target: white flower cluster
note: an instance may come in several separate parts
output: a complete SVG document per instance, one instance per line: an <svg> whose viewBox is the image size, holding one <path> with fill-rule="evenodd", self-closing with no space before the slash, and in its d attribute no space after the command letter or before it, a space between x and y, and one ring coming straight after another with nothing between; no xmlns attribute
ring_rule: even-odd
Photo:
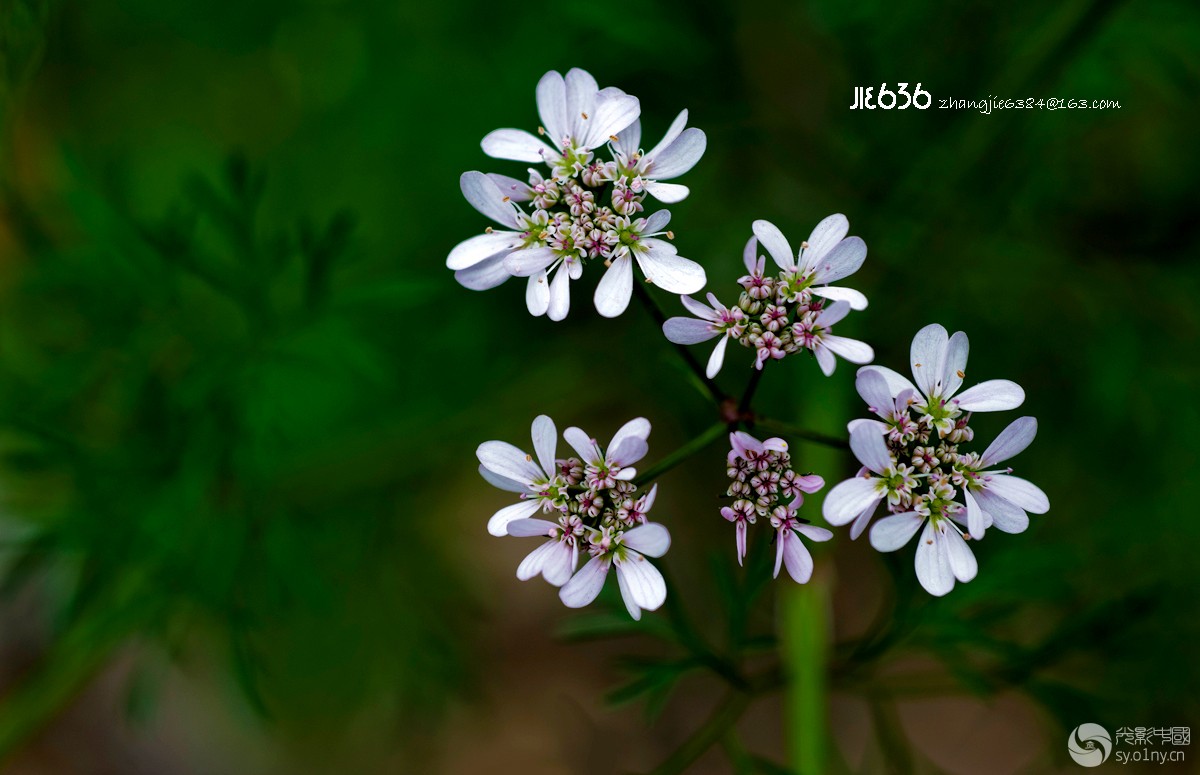
<svg viewBox="0 0 1200 775"><path fill-rule="evenodd" d="M732 505L721 508L721 515L736 526L736 543L738 559L741 565L747 551L747 525L755 523L758 517L768 518L775 533L776 553L774 576L778 577L781 566L785 566L794 580L799 583L807 583L813 573L813 561L810 553L800 540L800 535L819 542L827 541L833 536L829 530L811 525L809 521L798 516L804 493L815 493L824 486L824 480L815 474L801 475L793 471L786 441L776 437L761 441L741 430L730 433L731 448L727 456L727 475L732 481L725 494L735 499Z"/></svg>
<svg viewBox="0 0 1200 775"><path fill-rule="evenodd" d="M529 168L527 182L496 174L465 172L460 181L464 196L478 211L501 226L460 243L450 252L446 263L463 286L478 291L498 286L511 276L527 277L526 302L531 314L561 321L569 312L571 280L580 279L586 266L600 260L607 268L595 291L595 306L602 316L614 317L626 310L632 291L634 261L639 265L647 280L672 293L697 293L707 281L702 266L679 255L672 242L661 239L671 216L666 209L644 214L648 196L667 203L680 201L690 193L686 186L664 182L688 172L703 155L707 141L702 130L686 127L687 111L680 113L660 142L648 151L641 150L640 102L616 87L600 89L591 74L574 68L564 76L551 70L537 84L536 101L542 123L537 136L518 129L496 129L482 140L483 151L494 158L541 164L543 168Z"/></svg>
<svg viewBox="0 0 1200 775"><path fill-rule="evenodd" d="M800 352L812 352L825 375L834 373L836 355L856 364L870 363L875 354L866 343L833 334L831 329L851 311L865 309L868 299L857 290L827 285L857 272L868 254L864 241L857 237L847 237L849 222L841 213L823 219L795 255L785 236L772 224L761 219L753 224L753 233L744 250L744 261L748 274L738 280L743 289L736 305L729 309L708 293L709 307L685 295L680 300L695 317L673 317L662 326L667 339L678 344L694 344L721 337L708 362L706 375L713 379L723 364L726 346L730 340L756 351L754 366L760 370L767 361ZM765 258L757 255L759 241L764 245L780 271L775 275L765 274Z"/></svg>
<svg viewBox="0 0 1200 775"><path fill-rule="evenodd" d="M650 422L640 417L621 427L605 449L578 427L567 428L562 435L579 457L556 458L557 434L553 420L542 414L532 423L532 441L537 458L504 441L487 441L477 448L481 475L495 487L520 494L520 501L497 512L487 524L490 534L547 538L517 568L517 577L525 581L541 574L550 584L560 587L560 598L567 607L578 608L590 604L601 591L610 568L615 566L621 595L632 618L640 620L641 610L657 610L667 598L663 576L646 558L663 556L671 544L667 528L647 520L658 486L639 496L632 480L637 470L631 466L647 454ZM576 572L581 549L591 558ZM538 512L554 516L554 521L533 518Z"/></svg>
<svg viewBox="0 0 1200 775"><path fill-rule="evenodd" d="M1036 436L1037 424L1033 417L1022 417L1011 423L981 455L961 448L975 438L969 424L972 413L1013 409L1024 401L1024 390L1009 380L989 380L959 393L965 377L969 341L962 331L949 336L942 326L934 324L921 329L913 340L910 357L915 384L895 371L874 365L858 370L857 389L877 418L850 422L850 447L863 466L855 478L840 483L829 492L822 510L827 521L835 526L851 523L851 538L859 537L884 500L890 514L871 528L870 542L878 551L890 552L903 547L923 527L915 558L916 575L923 587L933 595L945 595L959 582L968 582L977 574L977 562L966 540L980 540L990 526L1009 533L1023 532L1029 524L1027 512L1042 514L1050 509L1046 495L1032 483L1012 475L1012 468L996 466L1023 451Z"/></svg>

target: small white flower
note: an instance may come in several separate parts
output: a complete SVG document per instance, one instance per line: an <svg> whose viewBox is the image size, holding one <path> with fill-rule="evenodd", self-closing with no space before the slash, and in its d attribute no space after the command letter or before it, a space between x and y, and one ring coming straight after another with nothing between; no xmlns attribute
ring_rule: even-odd
<svg viewBox="0 0 1200 775"><path fill-rule="evenodd" d="M626 532L603 532L592 540L592 558L560 589L560 598L567 607L576 608L587 606L596 598L603 586L610 568L615 565L620 591L628 611L635 620L640 620L642 610L656 611L665 601L667 592L665 582L661 574L646 558L663 556L670 547L670 535L666 528L657 523L647 523Z"/></svg>
<svg viewBox="0 0 1200 775"><path fill-rule="evenodd" d="M573 515L564 515L557 523L536 519L520 519L507 523L507 535L520 537L549 536L549 540L540 545L527 556L518 567L516 575L521 580L528 580L542 574L547 582L555 586L562 586L570 579L576 568L579 544L584 531L581 518Z"/></svg>
<svg viewBox="0 0 1200 775"><path fill-rule="evenodd" d="M545 133L552 145L527 132L516 129L498 129L488 134L481 143L484 152L494 158L531 162L544 162L550 165L584 163L590 159L590 151L608 143L611 137L638 119L641 110L638 99L614 87L600 89L592 76L582 69L572 68L565 77L554 71L547 72L538 83L536 90L536 102Z"/></svg>
<svg viewBox="0 0 1200 775"><path fill-rule="evenodd" d="M776 530L776 557L773 576L778 577L781 565L785 565L789 574L797 583L804 584L810 580L813 570L813 560L811 554L801 540L802 535L814 541L822 542L830 540L833 535L831 531L801 522L795 515L802 499L798 497L791 504L778 506L772 511L770 520L772 525Z"/></svg>
<svg viewBox="0 0 1200 775"><path fill-rule="evenodd" d="M615 317L625 312L632 294L634 260L648 281L670 293L687 294L698 292L707 283L704 269L693 260L680 256L673 244L656 236L663 233L670 216L668 211L658 211L646 219L638 219L619 231L617 244L614 248L606 271L597 286L594 298L596 309L604 317Z"/></svg>
<svg viewBox="0 0 1200 775"><path fill-rule="evenodd" d="M722 366L726 347L730 338L738 339L745 333L746 317L743 311L737 307L730 309L719 303L714 294L708 293L707 298L711 307L707 307L686 295L681 296L682 303L696 318L676 317L668 319L662 327L668 341L678 344L696 344L720 336L720 340L714 349L707 363L706 374L710 379L716 376Z"/></svg>
<svg viewBox="0 0 1200 775"><path fill-rule="evenodd" d="M931 595L943 596L952 590L956 582L968 582L976 576L978 567L976 559L958 527L951 519L934 515L928 517L915 512L906 512L882 518L871 530L870 541L874 548L882 552L894 551L906 545L924 524L924 529L915 554L915 569L919 582Z"/></svg>
<svg viewBox="0 0 1200 775"><path fill-rule="evenodd" d="M969 347L967 335L961 331L949 337L945 328L938 324L931 324L919 330L912 342L910 357L915 384L894 370L880 366L867 366L859 371L874 370L884 377L892 397L910 389L916 399L915 408L926 416L942 437L951 432L961 412L998 411L1016 408L1024 401L1024 390L1013 381L998 379L985 381L958 394L964 380Z"/></svg>
<svg viewBox="0 0 1200 775"><path fill-rule="evenodd" d="M881 436L873 426L860 426L851 431L850 440L851 450L864 468L854 478L841 482L829 491L823 505L823 516L831 525L840 526L853 522L850 535L854 540L861 534L883 500L899 503L912 492L912 483L907 471L900 469Z"/></svg>
<svg viewBox="0 0 1200 775"><path fill-rule="evenodd" d="M1028 512L1044 515L1049 509L1048 498L1042 490L1032 483L1011 474L1011 469L997 470L983 470L1016 456L1032 442L1037 433L1037 420L1032 417L1021 417L1007 426L979 458L977 464L960 466L965 475L964 493L970 534L977 539L983 537L985 527L994 526L1005 533L1021 533L1029 526Z"/></svg>
<svg viewBox="0 0 1200 775"><path fill-rule="evenodd" d="M843 320L853 307L849 301L837 301L819 311L806 314L792 326L793 341L799 346L812 351L823 373L827 376L832 376L836 366L835 354L850 362L858 364L869 363L874 357L873 348L861 341L832 334L832 326ZM761 368L762 358L758 366Z"/></svg>
<svg viewBox="0 0 1200 775"><path fill-rule="evenodd" d="M845 301L855 310L865 309L868 303L864 294L852 289L827 285L849 276L861 267L867 255L867 247L860 237L845 237L849 229L848 219L840 213L824 218L814 229L808 239L797 253L793 253L790 243L775 225L765 220L756 220L753 225L753 231L780 269L789 275L788 284L793 297L809 289L812 294L836 301Z"/></svg>
<svg viewBox="0 0 1200 775"><path fill-rule="evenodd" d="M508 524L515 520L528 518L540 511L559 511L566 494L565 483L557 473L556 457L557 435L554 423L548 416L540 415L532 422L531 433L537 459L511 444L501 441L488 441L478 445L477 456L481 464L480 473L490 484L504 490L521 494L520 502L504 508L495 513L488 523L488 532L495 536L506 536Z"/></svg>
<svg viewBox="0 0 1200 775"><path fill-rule="evenodd" d="M637 475L632 465L644 457L648 450L648 438L651 428L649 421L644 418L636 418L623 425L615 434L605 450L601 449L596 440L577 427L568 427L562 436L574 449L586 465L585 481L595 484L599 483L611 487L610 481L629 481Z"/></svg>
<svg viewBox="0 0 1200 775"><path fill-rule="evenodd" d="M667 203L680 202L689 195L687 186L660 182L678 177L690 171L701 158L706 148L706 137L702 130L693 127L685 129L689 112L685 109L676 118L661 141L648 152L640 153L641 130L640 121L636 120L620 132L613 144L619 174L626 176L631 180L630 186L635 192L643 190L660 201Z"/></svg>

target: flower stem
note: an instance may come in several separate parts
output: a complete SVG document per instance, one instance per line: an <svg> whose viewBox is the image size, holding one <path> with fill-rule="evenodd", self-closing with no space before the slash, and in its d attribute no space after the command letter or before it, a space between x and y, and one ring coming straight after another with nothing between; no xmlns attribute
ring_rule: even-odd
<svg viewBox="0 0 1200 775"><path fill-rule="evenodd" d="M633 481L639 486L645 485L683 462L688 458L700 451L727 432L727 425L722 421L708 428L703 434L688 442L661 460L655 465L641 472Z"/></svg>
<svg viewBox="0 0 1200 775"><path fill-rule="evenodd" d="M826 744L828 737L826 706L826 689L830 611L831 605L828 579L819 572L807 584L795 587L783 598L784 657L791 688L787 696L791 748L789 757L797 775L820 775L826 771Z"/></svg>
<svg viewBox="0 0 1200 775"><path fill-rule="evenodd" d="M671 343L689 368L702 383L718 406L727 400L728 396L706 375L706 370L689 350L683 345ZM634 294L660 327L666 322L666 315L644 286L645 285L635 280L633 287Z"/></svg>
<svg viewBox="0 0 1200 775"><path fill-rule="evenodd" d="M726 695L703 725L699 728L665 761L652 771L651 775L674 775L687 771L688 767L724 737L745 711L751 700L750 696L744 692L734 691Z"/></svg>
<svg viewBox="0 0 1200 775"><path fill-rule="evenodd" d="M749 412L752 400L763 374L764 368L755 368L739 404L738 411L739 415L746 416Z"/></svg>
<svg viewBox="0 0 1200 775"><path fill-rule="evenodd" d="M758 415L754 420L755 424L766 429L771 430L805 441L838 449L849 449L849 444L846 439L840 438L798 427L789 423Z"/></svg>

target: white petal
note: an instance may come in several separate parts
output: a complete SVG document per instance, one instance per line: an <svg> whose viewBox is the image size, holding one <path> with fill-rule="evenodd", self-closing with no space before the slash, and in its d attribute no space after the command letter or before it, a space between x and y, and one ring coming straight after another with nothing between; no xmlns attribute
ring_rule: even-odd
<svg viewBox="0 0 1200 775"><path fill-rule="evenodd" d="M662 557L669 550L671 539L668 531L663 525L655 523L646 523L625 533L623 537L624 545L650 557Z"/></svg>
<svg viewBox="0 0 1200 775"><path fill-rule="evenodd" d="M556 541L556 546L546 559L543 566L543 575L548 583L560 587L570 579L574 571L578 553L578 548L563 542Z"/></svg>
<svg viewBox="0 0 1200 775"><path fill-rule="evenodd" d="M822 220L813 230L808 240L808 246L805 250L803 257L806 268L812 268L836 245L846 237L849 227L848 221L843 214L833 214Z"/></svg>
<svg viewBox="0 0 1200 775"><path fill-rule="evenodd" d="M1029 518L1024 510L986 489L972 493L980 506L991 519L993 526L1004 532L1012 534L1024 532L1029 527Z"/></svg>
<svg viewBox="0 0 1200 775"><path fill-rule="evenodd" d="M549 306L550 296L547 274L543 271L528 278L526 292L526 298L527 308L531 315L536 317L545 314Z"/></svg>
<svg viewBox="0 0 1200 775"><path fill-rule="evenodd" d="M956 579L961 582L970 582L977 574L978 567L976 559L968 544L955 529L948 527L944 531L942 539L946 546L946 553L950 568Z"/></svg>
<svg viewBox="0 0 1200 775"><path fill-rule="evenodd" d="M608 572L610 560L600 557L595 557L588 562L560 589L559 596L565 606L572 608L580 608L589 604L594 600L601 590Z"/></svg>
<svg viewBox="0 0 1200 775"><path fill-rule="evenodd" d="M943 398L948 398L954 395L962 384L963 378L959 375L965 373L969 349L969 343L967 335L963 332L955 332L948 341L944 360L939 378L940 387L937 394Z"/></svg>
<svg viewBox="0 0 1200 775"><path fill-rule="evenodd" d="M527 201L532 199L532 191L530 186L525 182L504 175L493 173L487 173L488 178L492 180L504 195L508 197L510 201L517 202Z"/></svg>
<svg viewBox="0 0 1200 775"><path fill-rule="evenodd" d="M755 220L752 225L753 232L780 268L789 271L795 269L795 257L789 243L780 230L773 224L765 220Z"/></svg>
<svg viewBox="0 0 1200 775"><path fill-rule="evenodd" d="M857 374L861 374L865 371L875 371L879 373L884 377L888 384L889 390L894 398L907 389L917 394L917 389L908 378L889 368L881 366L873 365L860 368Z"/></svg>
<svg viewBox="0 0 1200 775"><path fill-rule="evenodd" d="M931 595L942 596L948 593L954 586L955 578L950 566L946 544L931 522L927 522L916 551L915 562L916 574L921 584Z"/></svg>
<svg viewBox="0 0 1200 775"><path fill-rule="evenodd" d="M480 465L478 470L481 476L491 485L505 491L517 493L529 493L529 487L523 483L495 473Z"/></svg>
<svg viewBox="0 0 1200 775"><path fill-rule="evenodd" d="M964 497L966 505L968 532L972 539L979 540L984 537L987 524L987 520L985 514L974 497L969 489L964 489Z"/></svg>
<svg viewBox="0 0 1200 775"><path fill-rule="evenodd" d="M791 529L783 531L778 538L783 542L783 559L789 574L797 583L807 583L811 578L814 564L811 554L797 535Z"/></svg>
<svg viewBox="0 0 1200 775"><path fill-rule="evenodd" d="M567 428L563 433L563 437L576 452L584 463L593 464L598 464L602 462L599 450L591 438L582 429L573 426Z"/></svg>
<svg viewBox="0 0 1200 775"><path fill-rule="evenodd" d="M663 333L669 341L678 344L694 344L707 341L721 334L715 330L709 322L685 317L674 317L667 320L663 325Z"/></svg>
<svg viewBox="0 0 1200 775"><path fill-rule="evenodd" d="M535 480L542 478L543 474L526 453L513 445L503 441L486 441L477 447L477 456L481 464L489 470L499 475L528 485Z"/></svg>
<svg viewBox="0 0 1200 775"><path fill-rule="evenodd" d="M610 441L609 448L610 452L630 438L636 438L644 441L647 440L652 428L651 424L645 417L638 417L627 422L619 428Z"/></svg>
<svg viewBox="0 0 1200 775"><path fill-rule="evenodd" d="M548 536L559 525L544 519L523 518L507 522L507 535L517 537L523 537Z"/></svg>
<svg viewBox="0 0 1200 775"><path fill-rule="evenodd" d="M609 139L638 119L640 114L640 103L637 97L628 94L614 87L608 87L598 92L594 113L589 113L589 118L583 120L586 130L586 136L581 139L581 144L589 148L598 148L603 146Z"/></svg>
<svg viewBox="0 0 1200 775"><path fill-rule="evenodd" d="M494 536L507 536L507 525L514 521L528 518L540 509L540 505L536 499L527 499L501 509L490 518L487 527L489 533Z"/></svg>
<svg viewBox="0 0 1200 775"><path fill-rule="evenodd" d="M852 434L857 427L864 426L872 428L877 432L885 435L888 431L888 426L884 423L878 420L863 418L858 418L848 422L847 429Z"/></svg>
<svg viewBox="0 0 1200 775"><path fill-rule="evenodd" d="M644 497L644 509L647 513L652 509L655 502L658 488L657 482L651 487L649 491ZM654 557L658 555L650 555Z"/></svg>
<svg viewBox="0 0 1200 775"><path fill-rule="evenodd" d="M857 540L867 527L874 515L880 502L876 501L869 509L865 510L857 516L851 524L850 529L850 534L851 540Z"/></svg>
<svg viewBox="0 0 1200 775"><path fill-rule="evenodd" d="M883 498L877 490L875 478L856 477L840 483L830 490L823 503L822 513L827 522L836 526L844 525L855 519L864 511L875 506Z"/></svg>
<svg viewBox="0 0 1200 775"><path fill-rule="evenodd" d="M536 455L542 469L548 477L552 477L556 471L556 455L557 433L555 425L551 418L545 415L539 415L533 421L531 427L531 436Z"/></svg>
<svg viewBox="0 0 1200 775"><path fill-rule="evenodd" d="M659 210L649 215L646 221L646 225L643 231L647 234L657 233L661 233L669 223L672 214L667 210Z"/></svg>
<svg viewBox="0 0 1200 775"><path fill-rule="evenodd" d="M475 236L464 241L455 246L447 257L446 265L449 269L458 270L469 268L486 259L501 255L506 255L521 246L522 242L520 236L512 232L496 231Z"/></svg>
<svg viewBox="0 0 1200 775"><path fill-rule="evenodd" d="M697 292L703 288L706 282L705 270L696 262L678 255L673 246L661 240L653 238L644 238L640 244L646 249L635 252L638 263L646 277L655 285L670 293L687 294Z"/></svg>
<svg viewBox="0 0 1200 775"><path fill-rule="evenodd" d="M464 196L473 207L482 214L507 228L515 228L517 224L517 215L515 206L505 201L505 195L491 178L481 172L469 171L460 175L460 188Z"/></svg>
<svg viewBox="0 0 1200 775"><path fill-rule="evenodd" d="M704 320L715 322L720 320L720 315L713 309L687 295L681 295L680 298L684 307L695 316Z"/></svg>
<svg viewBox="0 0 1200 775"><path fill-rule="evenodd" d="M519 565L516 572L517 578L524 581L531 579L542 573L545 563L554 553L559 543L557 540L551 540L542 543L525 557Z"/></svg>
<svg viewBox="0 0 1200 775"><path fill-rule="evenodd" d="M867 248L864 241L858 237L850 237L841 241L825 256L816 263L813 276L815 282L819 284L825 284L837 281L855 273L862 266L867 254Z"/></svg>
<svg viewBox="0 0 1200 775"><path fill-rule="evenodd" d="M662 140L646 153L645 158L650 159L655 159L662 151L670 146L679 136L685 128L688 117L688 111L685 109L678 114L668 129Z"/></svg>
<svg viewBox="0 0 1200 775"><path fill-rule="evenodd" d="M569 310L570 280L570 272L565 262L557 269L549 290L548 318L553 321L560 321L566 318Z"/></svg>
<svg viewBox="0 0 1200 775"><path fill-rule="evenodd" d="M509 253L502 253L478 263L470 268L456 271L454 275L456 281L468 289L478 291L487 290L498 286L509 279L511 275L505 267L504 260Z"/></svg>
<svg viewBox="0 0 1200 775"><path fill-rule="evenodd" d="M824 308L818 315L814 322L818 326L824 328L831 327L839 322L847 316L851 310L849 303L844 301L840 302L836 302Z"/></svg>
<svg viewBox="0 0 1200 775"><path fill-rule="evenodd" d="M1026 449L1036 436L1037 430L1037 421L1035 417L1028 416L1019 418L1008 425L988 447L980 458L981 466L989 467L997 463L1010 459Z"/></svg>
<svg viewBox="0 0 1200 775"><path fill-rule="evenodd" d="M823 343L833 352L849 362L857 364L865 364L874 359L874 349L862 341L830 334L826 334L822 338Z"/></svg>
<svg viewBox="0 0 1200 775"><path fill-rule="evenodd" d="M544 128L552 143L557 144L569 135L570 129L567 112L565 81L557 71L549 71L541 78L536 89L536 100L539 114Z"/></svg>
<svg viewBox="0 0 1200 775"><path fill-rule="evenodd" d="M1014 382L1007 380L988 380L972 387L961 393L954 399L963 411L1001 411L1016 408L1024 401L1025 394L1022 388Z"/></svg>
<svg viewBox="0 0 1200 775"><path fill-rule="evenodd" d="M871 546L881 552L890 552L900 549L909 542L921 526L925 518L915 512L908 512L885 517L876 522L871 529L869 539Z"/></svg>
<svg viewBox="0 0 1200 775"><path fill-rule="evenodd" d="M623 469L616 478L625 480L632 479L637 472L629 467L644 457L648 452L648 444L644 439L635 437L626 437L619 443L610 446L606 453L609 461L614 465Z"/></svg>
<svg viewBox="0 0 1200 775"><path fill-rule="evenodd" d="M632 261L629 256L623 256L614 260L602 277L596 288L594 299L596 308L600 315L610 318L618 316L627 308L632 292L633 277L632 272Z"/></svg>
<svg viewBox="0 0 1200 775"><path fill-rule="evenodd" d="M615 150L624 155L627 159L632 157L637 151L640 145L641 137L641 128L640 121L636 120L617 134L617 140L614 144Z"/></svg>
<svg viewBox="0 0 1200 775"><path fill-rule="evenodd" d="M551 247L534 247L513 251L505 260L506 269L514 276L527 277L541 274L560 257Z"/></svg>
<svg viewBox="0 0 1200 775"><path fill-rule="evenodd" d="M712 379L716 377L722 367L726 349L730 337L726 336L722 336L720 340L713 350L707 363L706 368L706 375L708 379Z"/></svg>
<svg viewBox="0 0 1200 775"><path fill-rule="evenodd" d="M572 127L572 133L578 141L584 137L580 131L583 125L582 114L587 113L589 116L594 113L594 107L599 88L597 83L590 73L578 68L572 68L565 76L567 107L568 119Z"/></svg>
<svg viewBox="0 0 1200 775"><path fill-rule="evenodd" d="M647 180L643 182L643 189L660 202L671 204L682 201L687 198L690 193L689 187L681 184L667 183L651 180Z"/></svg>
<svg viewBox="0 0 1200 775"><path fill-rule="evenodd" d="M794 529L812 541L821 542L830 541L833 537L833 532L827 529L811 525L799 525Z"/></svg>
<svg viewBox="0 0 1200 775"><path fill-rule="evenodd" d="M818 343L817 347L813 352L816 360L823 373L827 376L831 376L834 372L836 368L836 359L833 352L822 343Z"/></svg>
<svg viewBox="0 0 1200 775"><path fill-rule="evenodd" d="M677 177L691 170L704 154L706 147L706 136L702 130L694 127L686 130L669 146L653 157L648 157L646 175L656 180L666 180Z"/></svg>
<svg viewBox="0 0 1200 775"><path fill-rule="evenodd" d="M849 442L851 449L859 461L870 470L880 474L893 465L892 458L883 437L871 427L862 426L857 428L851 433Z"/></svg>
<svg viewBox="0 0 1200 775"><path fill-rule="evenodd" d="M481 147L486 154L494 158L527 162L542 162L549 163L560 155L556 150L537 137L522 130L506 128L495 130L485 136L481 142Z"/></svg>
<svg viewBox="0 0 1200 775"><path fill-rule="evenodd" d="M626 559L617 564L617 573L627 605L631 602L641 609L653 611L660 607L665 601L667 592L665 582L660 572L640 554L633 552L627 554Z"/></svg>
<svg viewBox="0 0 1200 775"><path fill-rule="evenodd" d="M857 374L855 385L859 394L867 404L870 410L881 417L887 415L893 408L893 398L890 393L887 381L884 376L874 369L860 369Z"/></svg>
<svg viewBox="0 0 1200 775"><path fill-rule="evenodd" d="M948 333L940 324L931 324L918 331L913 340L910 353L910 362L916 383L924 395L933 396L936 383L941 373L941 364L948 340Z"/></svg>
<svg viewBox="0 0 1200 775"><path fill-rule="evenodd" d="M868 298L860 292L851 288L831 286L812 287L811 292L815 295L835 301L846 301L853 310L861 311L868 307Z"/></svg>
<svg viewBox="0 0 1200 775"><path fill-rule="evenodd" d="M986 484L987 490L1006 500L1025 511L1037 514L1046 513L1049 509L1049 503L1046 494L1035 485L1021 478L1005 474L993 474Z"/></svg>
<svg viewBox="0 0 1200 775"><path fill-rule="evenodd" d="M744 247L743 254L743 261L748 273L755 273L757 265L757 248L758 242L757 237L751 236Z"/></svg>

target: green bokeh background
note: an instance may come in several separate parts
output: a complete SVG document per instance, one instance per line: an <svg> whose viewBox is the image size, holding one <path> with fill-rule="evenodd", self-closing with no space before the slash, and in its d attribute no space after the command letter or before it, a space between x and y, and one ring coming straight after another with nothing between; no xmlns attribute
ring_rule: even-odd
<svg viewBox="0 0 1200 775"><path fill-rule="evenodd" d="M1030 772L1065 766L1064 731L1087 720L1114 727L1196 723L1196 476L1198 308L1196 207L1200 166L1193 107L1200 79L1200 8L1186 2L1082 0L1057 5L711 2L676 5L306 2L50 4L15 0L0 3L0 392L4 613L0 747L22 772L110 772L53 750L55 725L90 722L150 734L161 721L163 685L179 673L214 696L194 722L202 729L241 728L238 771L457 772L446 750L473 744L461 716L498 723L523 697L496 691L496 677L521 654L526 692L560 691L527 654L576 654L549 643L565 609L514 619L509 599L553 604L550 590L524 588L508 575L519 553L482 530L502 499L475 476L474 446L490 438L523 443L538 412L604 437L637 414L652 419L651 462L713 423L713 410L641 309L603 321L589 304L596 273L579 284L565 324L527 316L520 281L480 294L458 287L443 264L449 248L487 225L460 197L458 174L474 168L520 176L523 165L487 159L477 143L493 127L536 127L533 86L544 71L579 66L639 97L648 144L683 107L710 140L703 162L684 179L693 195L671 209L677 248L707 267L710 288L728 300L752 220L766 217L798 242L823 215L843 211L871 251L853 282L872 302L838 331L874 344L878 362L903 370L912 333L931 321L971 335L971 378L1011 377L1025 387L1040 437L1015 465L1047 491L1053 508L1022 536L997 535L978 546L980 578L919 610L913 646L953 666L976 654L1009 665L1011 643L1037 659L1010 682L1049 709L1027 740ZM732 564L732 534L712 505L723 452L716 447L663 478L658 518L672 528L674 589L703 620L713 604L710 557ZM835 434L859 411L850 367L825 380L811 362L788 363L765 378L757 406L782 419ZM879 604L882 562L842 534L817 562L836 569L835 626L848 632ZM939 111L937 99L990 97L1116 99L1120 110ZM687 729L648 727L649 744L596 765L586 750L563 753L569 772L648 769ZM854 87L906 80L932 92L932 110L850 111ZM849 457L801 448L800 457L832 481L851 471ZM116 662L123 666L113 702L79 703ZM221 772L168 759L169 765L124 758L128 772ZM741 391L748 354L731 350L720 384ZM1012 416L979 418L975 430L990 439ZM602 683L615 647L588 655ZM531 720L553 737L555 717Z"/></svg>

